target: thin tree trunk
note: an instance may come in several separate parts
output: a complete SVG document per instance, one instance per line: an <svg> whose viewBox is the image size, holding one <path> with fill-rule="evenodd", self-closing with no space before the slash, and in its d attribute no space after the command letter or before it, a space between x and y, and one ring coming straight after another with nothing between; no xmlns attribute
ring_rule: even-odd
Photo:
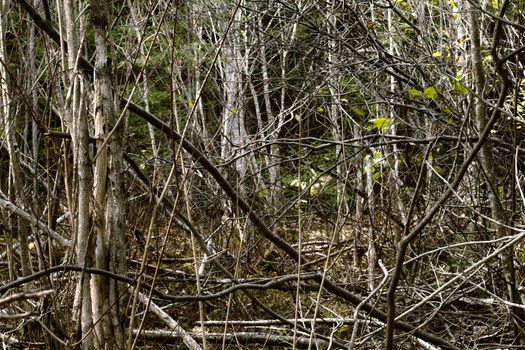
<svg viewBox="0 0 525 350"><path fill-rule="evenodd" d="M336 241L338 245L341 240L341 230L343 222L340 218L344 218L348 214L349 208L345 201L346 184L344 180L347 176L347 170L345 166L345 147L342 141L345 137L342 113L342 103L340 87L339 83L341 74L338 70L339 63L337 57L341 54L339 46L336 40L330 40L328 53L329 71L329 77L328 82L331 100L331 105L328 111L333 139L336 143L335 148L336 178L342 179L336 183L336 200L338 211L338 218L334 231L336 235ZM329 23L328 31L330 34L337 25L337 15L336 13L338 2L333 0L328 10L327 23Z"/></svg>
<svg viewBox="0 0 525 350"><path fill-rule="evenodd" d="M75 252L78 266L92 267L92 256L87 253L91 251L89 247L90 219L89 208L92 192L92 184L89 154L89 134L87 116L85 111L82 78L76 65L79 46L75 2L66 0L63 3L64 20L68 50L68 80L71 93L68 105L64 105L62 112L71 131L72 139L74 176L76 187L74 192L75 198L71 211L74 217L72 221L76 238ZM85 349L93 348L94 340L91 330L93 325L91 300L89 283L90 276L82 273L77 283L73 308L73 320L80 323L81 336L84 340L81 346Z"/></svg>
<svg viewBox="0 0 525 350"><path fill-rule="evenodd" d="M37 79L35 43L35 37L36 25L31 22L28 23L29 31L29 35L27 53L27 68L28 80L26 83L26 87L29 92L31 107L33 111L37 110L38 104L38 100L37 89L33 87L34 83ZM33 175L32 193L38 193L38 178L36 169L38 168L39 158L38 152L40 140L36 121L32 118L30 110L26 110L25 113L27 122L26 126L31 130L31 142L26 144L31 144L31 149L26 152L27 154L31 154L31 166L34 170ZM44 258L45 252L41 250L44 248L37 236L37 240L36 249L38 257L38 266L39 270L43 270L45 266ZM38 216L41 210L39 201L36 196L32 196L32 212ZM35 9L39 7L40 0L34 0ZM33 225L32 229L33 233L37 231L36 225ZM29 139L29 135L27 135L27 139Z"/></svg>
<svg viewBox="0 0 525 350"><path fill-rule="evenodd" d="M142 80L143 91L141 95L144 105L146 111L150 112L149 100L148 73L144 65L146 58L146 52L144 42L143 34L140 30L139 13L139 8L132 0L128 0L128 4L132 20L133 21L132 26L134 30L139 48L140 54L141 59L136 63L141 65L142 69L142 75L138 78ZM152 125L148 124L148 131L150 139L151 145L152 154L155 159L154 163L156 168L158 162L158 150L157 141L155 135L154 129ZM131 69L135 69L132 66Z"/></svg>
<svg viewBox="0 0 525 350"><path fill-rule="evenodd" d="M270 94L271 90L270 83L268 61L265 42L260 42L260 57L262 76L262 82L264 102L268 125L275 125L274 129L268 131L269 136L268 140L270 143L270 154L266 158L269 176L270 203L272 208L277 207L282 199L282 185L279 177L280 171L279 159L280 151L280 146L273 142L279 137L281 125L275 124L276 120L272 106L271 98ZM261 32L265 31L262 22L262 15L259 15L257 19L257 30ZM257 118L262 120L260 122L259 130L263 137L267 133L264 129L262 118Z"/></svg>
<svg viewBox="0 0 525 350"><path fill-rule="evenodd" d="M117 110L118 103L113 87L112 44L109 29L110 5L102 1L90 0L92 26L95 31L95 78L94 82L95 136L97 147L97 156L94 175L94 219L96 238L95 262L97 268L104 269L120 274L125 273L126 263L124 232L124 181L123 144L125 123L123 114L120 119ZM101 320L95 327L98 339L98 346L120 347L124 346L124 335L120 319L119 287L116 281L98 276L91 279L93 316L94 321Z"/></svg>
<svg viewBox="0 0 525 350"><path fill-rule="evenodd" d="M471 39L471 54L473 73L474 93L473 99L474 107L474 117L479 133L483 130L487 124L488 118L487 105L482 99L485 95L486 82L481 53L481 46L480 33L477 16L479 15L479 10L469 2L469 19ZM501 238L509 235L508 225L510 220L505 213L499 193L499 185L495 167L493 150L491 141L489 138L481 148L479 155L481 167L488 186L488 195L491 208L491 213L494 220L493 224L496 231L496 237ZM511 247L502 256L505 280L509 296L511 302L517 304L521 303L516 284L515 268L513 259L514 253ZM518 334L521 333L520 339L525 339L525 335L521 329L525 316L523 309L516 307L511 307L512 317L514 322L517 326L516 330ZM502 6L509 5L506 0Z"/></svg>
<svg viewBox="0 0 525 350"><path fill-rule="evenodd" d="M7 70L9 59L7 55L5 39L6 31L6 19L9 12L8 0L2 0L0 4L0 106L4 123L5 137L9 158L9 193L11 201L23 209L27 209L28 202L26 200L22 182L24 178L20 164L20 149L16 137L16 124L15 111L11 106L11 98L8 83L11 79ZM30 234L30 226L28 222L16 218L11 221L12 228L11 232L18 234L21 268L23 276L31 275L32 271L31 263L28 245L28 237Z"/></svg>
<svg viewBox="0 0 525 350"><path fill-rule="evenodd" d="M6 27L5 20L7 9L6 11L7 2L3 0L0 3L0 63L0 89L0 117L1 129L6 131L6 140L7 138L7 131L11 123L9 119L10 111L10 99L8 87L8 76L5 63L7 62L5 42ZM10 280L14 280L18 277L14 262L15 259L13 246L14 244L13 239L15 239L13 230L9 229L5 231L6 233L7 253L9 274ZM9 171L9 189L11 189L11 168ZM16 219L10 219L10 225L14 224ZM8 218L8 215L3 216Z"/></svg>
<svg viewBox="0 0 525 350"><path fill-rule="evenodd" d="M221 157L225 160L232 156L246 145L247 133L245 128L244 91L242 81L242 66L244 62L240 48L240 41L238 37L240 30L241 10L236 8L236 14L233 16L229 36L226 30L230 24L226 23L223 26L226 34L223 50L223 55L224 69L223 67L224 93L223 124L223 133L221 143ZM238 181L242 181L247 172L248 164L247 157L236 157L234 164L238 177Z"/></svg>

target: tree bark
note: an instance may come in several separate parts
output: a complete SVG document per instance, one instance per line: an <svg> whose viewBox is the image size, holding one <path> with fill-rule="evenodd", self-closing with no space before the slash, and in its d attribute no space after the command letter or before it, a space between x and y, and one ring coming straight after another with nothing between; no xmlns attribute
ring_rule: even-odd
<svg viewBox="0 0 525 350"><path fill-rule="evenodd" d="M478 131L481 132L487 124L488 118L487 106L484 100L486 93L486 76L481 53L481 46L480 31L478 21L479 10L469 2L469 18L471 42L471 56L473 72L474 95L472 96L474 108L474 118ZM490 138L482 147L479 154L480 163L488 188L488 196L490 204L492 217L494 220L492 223L496 232L496 238L501 238L510 234L508 229L509 221L502 204L502 199L499 192L499 182L495 167L493 148ZM507 287L508 296L511 302L517 304L521 304L521 300L517 290L514 261L514 252L512 246L501 256L505 283ZM518 307L511 307L511 313L519 338L523 341L525 337L521 326L525 320L525 314L524 310ZM508 1L504 1L499 12L504 12L508 5ZM499 33L495 30L495 37Z"/></svg>
<svg viewBox="0 0 525 350"><path fill-rule="evenodd" d="M125 122L123 113L119 119L117 98L113 86L113 46L109 29L109 21L111 10L109 3L91 0L90 4L92 25L95 31L94 100L95 128L95 136L97 148L94 176L94 231L96 235L95 264L96 268L108 270L120 274L125 274L126 264L124 233L124 178L123 145ZM124 346L124 335L120 319L119 286L116 281L108 280L101 276L92 277L91 284L93 317L95 322L102 320L95 325L97 340L97 347L107 347L112 348Z"/></svg>
<svg viewBox="0 0 525 350"><path fill-rule="evenodd" d="M62 106L62 111L66 124L71 130L73 156L74 182L74 207L70 209L73 214L72 220L76 242L75 252L78 266L91 267L94 262L89 240L91 225L89 211L90 202L92 197L92 183L91 168L89 156L89 133L84 93L84 82L77 66L79 47L78 38L79 34L76 20L77 14L74 1L65 0L62 7L68 54L67 58L68 72L67 80L71 93L71 97L68 104ZM81 346L85 349L94 348L94 338L91 330L93 326L92 307L90 291L90 275L81 274L76 287L73 308L73 320L80 323L81 336L84 340Z"/></svg>

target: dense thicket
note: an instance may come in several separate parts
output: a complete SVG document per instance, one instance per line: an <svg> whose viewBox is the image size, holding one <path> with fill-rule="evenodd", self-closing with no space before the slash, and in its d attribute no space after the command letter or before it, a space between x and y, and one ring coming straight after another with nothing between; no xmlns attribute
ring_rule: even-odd
<svg viewBox="0 0 525 350"><path fill-rule="evenodd" d="M0 0L0 243L1 251L0 340L6 346L45 348L168 348L213 349L217 348L482 349L525 346L523 285L525 281L524 151L525 98L524 1L306 1L94 1Z"/></svg>

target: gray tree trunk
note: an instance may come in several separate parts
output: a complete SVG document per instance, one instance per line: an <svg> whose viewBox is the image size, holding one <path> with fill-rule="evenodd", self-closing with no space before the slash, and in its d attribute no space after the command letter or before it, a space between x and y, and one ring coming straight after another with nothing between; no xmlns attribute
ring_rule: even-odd
<svg viewBox="0 0 525 350"><path fill-rule="evenodd" d="M485 95L486 81L486 75L483 66L483 62L481 54L481 48L480 31L478 23L479 10L469 2L469 18L471 42L471 56L473 72L473 82L475 95L472 97L475 110L474 117L477 128L480 133L485 127L488 120L488 114L486 102L482 99ZM488 188L488 196L491 208L491 213L494 220L493 225L496 231L496 237L500 238L510 235L508 228L509 220L502 205L502 199L499 193L499 185L495 167L492 143L489 138L481 148L479 155L480 163ZM505 280L508 291L510 302L517 304L521 304L521 300L517 290L514 261L513 259L514 253L511 247L502 256L503 265ZM516 325L518 325L517 333L524 332L520 329L522 323L525 318L525 312L521 309L517 307L511 307L512 316ZM521 333L521 339L525 338Z"/></svg>
<svg viewBox="0 0 525 350"><path fill-rule="evenodd" d="M109 32L110 4L93 0L90 2L92 26L95 32L95 69L94 92L95 135L97 146L97 155L94 176L94 231L96 235L95 264L97 268L108 270L118 274L124 274L126 269L126 261L124 233L125 222L124 193L124 178L123 145L125 123L123 115L119 118L117 97L113 87L113 60L111 36ZM124 346L124 335L120 319L119 286L114 280L109 280L101 276L91 278L91 289L93 316L94 321L102 320L95 326L97 341L96 347L118 348Z"/></svg>
<svg viewBox="0 0 525 350"><path fill-rule="evenodd" d="M75 181L74 199L73 208L69 208L73 214L72 220L76 242L75 252L78 266L92 266L93 259L89 245L90 222L89 207L92 194L92 181L89 154L89 133L85 102L83 79L76 65L79 45L78 40L79 33L76 22L77 14L74 2L65 0L62 7L66 41L68 46L68 73L67 80L69 84L70 97L62 107L62 113L67 126L71 129L73 156L73 165ZM80 323L81 336L84 340L81 346L85 349L94 348L94 339L91 330L93 326L91 298L89 285L90 275L82 274L77 282L73 310L73 320Z"/></svg>

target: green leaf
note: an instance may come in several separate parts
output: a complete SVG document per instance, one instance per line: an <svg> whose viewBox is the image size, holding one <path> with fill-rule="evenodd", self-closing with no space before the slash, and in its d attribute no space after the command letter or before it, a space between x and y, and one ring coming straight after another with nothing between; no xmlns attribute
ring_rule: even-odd
<svg viewBox="0 0 525 350"><path fill-rule="evenodd" d="M453 79L452 82L453 91L451 92L455 95L461 95L465 96L468 95L469 92L467 88L457 79Z"/></svg>
<svg viewBox="0 0 525 350"><path fill-rule="evenodd" d="M256 193L259 198L266 198L269 194L269 193L268 189L262 189L258 191L256 192L258 193Z"/></svg>
<svg viewBox="0 0 525 350"><path fill-rule="evenodd" d="M412 89L408 90L409 95L412 97L418 97L422 95L422 92L416 89Z"/></svg>
<svg viewBox="0 0 525 350"><path fill-rule="evenodd" d="M437 165L434 165L433 167L437 174L441 175L439 176L444 176L445 173L444 172L442 168Z"/></svg>
<svg viewBox="0 0 525 350"><path fill-rule="evenodd" d="M423 96L427 99L432 99L436 96L438 92L436 88L432 86L427 88L426 88L423 93Z"/></svg>
<svg viewBox="0 0 525 350"><path fill-rule="evenodd" d="M361 117L365 116L365 112L361 109L357 107L352 107L351 110L354 114L360 117Z"/></svg>
<svg viewBox="0 0 525 350"><path fill-rule="evenodd" d="M264 258L266 258L273 252L274 248L273 243L270 243L270 244L264 252L263 255Z"/></svg>
<svg viewBox="0 0 525 350"><path fill-rule="evenodd" d="M378 118L370 119L369 123L373 124L369 127L371 130L378 129L382 132L384 132L388 130L392 125L392 120L393 119L381 117L383 118Z"/></svg>
<svg viewBox="0 0 525 350"><path fill-rule="evenodd" d="M317 107L316 111L319 113L323 113L325 111L323 107L322 106L318 106L320 107Z"/></svg>

